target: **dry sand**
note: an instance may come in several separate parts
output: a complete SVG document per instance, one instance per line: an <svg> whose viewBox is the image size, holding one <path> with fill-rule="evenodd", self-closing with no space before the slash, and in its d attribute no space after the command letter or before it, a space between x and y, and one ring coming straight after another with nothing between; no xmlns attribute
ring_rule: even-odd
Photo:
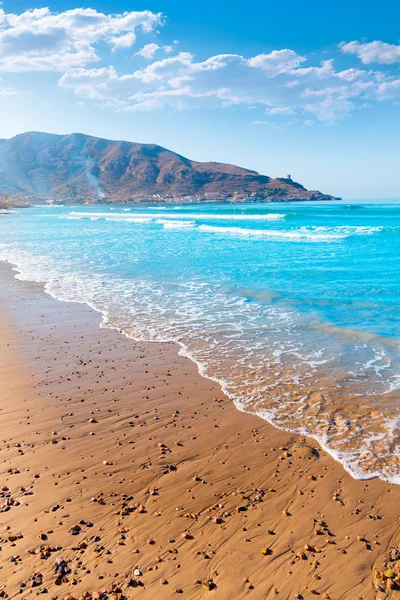
<svg viewBox="0 0 400 600"><path fill-rule="evenodd" d="M176 345L135 343L117 332L99 328L100 316L85 305L59 303L45 294L41 286L16 281L9 266L0 265L1 336L0 378L0 507L0 597L31 597L41 593L53 598L120 598L167 599L180 594L186 598L240 599L294 598L371 599L400 596L392 589L400 560L384 564L393 548L400 547L400 489L378 480L356 481L313 442L277 430L256 417L238 412L216 384L199 376L195 365L178 355ZM374 576L374 569L385 570L385 577Z"/></svg>

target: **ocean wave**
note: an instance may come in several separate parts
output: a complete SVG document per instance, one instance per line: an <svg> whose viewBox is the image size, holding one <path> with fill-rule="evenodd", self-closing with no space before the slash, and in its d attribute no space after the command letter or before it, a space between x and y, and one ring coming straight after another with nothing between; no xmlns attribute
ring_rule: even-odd
<svg viewBox="0 0 400 600"><path fill-rule="evenodd" d="M33 207L36 208L44 209L49 208L58 208L66 206L63 204L34 204Z"/></svg>
<svg viewBox="0 0 400 600"><path fill-rule="evenodd" d="M171 220L159 219L155 222L158 224L162 224L165 230L166 229L186 229L193 228L196 222L192 221L187 221Z"/></svg>
<svg viewBox="0 0 400 600"><path fill-rule="evenodd" d="M170 213L172 214L163 213L159 214L155 213L151 215L152 218L171 219L210 220L227 220L250 221L262 221L279 220L284 219L286 215L282 213L252 214L226 214L204 213ZM90 216L96 216L109 217L112 219L120 218L129 219L130 216L123 213L95 212L76 212L74 211L69 214L74 217L83 218ZM149 217L148 213L134 213L136 217Z"/></svg>
<svg viewBox="0 0 400 600"><path fill-rule="evenodd" d="M347 236L342 234L315 232L312 230L305 230L305 228L300 228L296 230L277 230L251 229L235 227L224 227L205 225L200 225L198 230L205 232L216 233L228 235L268 238L274 240L299 242L303 241L320 242L328 242L343 239Z"/></svg>
<svg viewBox="0 0 400 600"><path fill-rule="evenodd" d="M148 223L154 220L150 217L140 217L128 216L125 218L111 217L107 217L106 216L105 221L117 222L136 223Z"/></svg>
<svg viewBox="0 0 400 600"><path fill-rule="evenodd" d="M71 213L66 216L62 215L58 216L59 219L76 220L86 220L95 221L102 220L110 222L141 223L148 223L154 220L149 216L145 217L137 216L130 214L125 215L117 213L113 214L105 213Z"/></svg>
<svg viewBox="0 0 400 600"><path fill-rule="evenodd" d="M368 235L383 231L384 227L380 226L372 227L374 226L335 226L334 228L322 227L318 227L316 226L311 228L314 231L323 231L331 229L342 233L346 235Z"/></svg>
<svg viewBox="0 0 400 600"><path fill-rule="evenodd" d="M236 220L249 220L249 215L215 215L174 213L169 215L153 213L150 217L147 213L132 213L126 214L122 213L96 212L72 212L65 216L58 216L62 218L77 220L82 219L96 220L101 219L111 222L142 223L156 222L163 225L165 229L191 229L195 227L198 231L229 235L264 238L281 241L306 242L329 242L338 241L354 235L370 235L382 231L385 227L357 226L304 226L286 229L257 229L233 226L226 226L202 224L196 226L195 219L210 220ZM265 215L255 215L257 220L274 220L278 216L280 220L284 215L271 214Z"/></svg>
<svg viewBox="0 0 400 600"><path fill-rule="evenodd" d="M352 235L362 235L371 234L381 230L379 227L334 227L330 228L324 227L302 227L295 229L284 230L274 229L273 230L232 227L225 227L206 225L200 225L198 228L200 231L214 233L243 236L268 238L273 240L303 242L301 241L320 242L328 242L341 240Z"/></svg>

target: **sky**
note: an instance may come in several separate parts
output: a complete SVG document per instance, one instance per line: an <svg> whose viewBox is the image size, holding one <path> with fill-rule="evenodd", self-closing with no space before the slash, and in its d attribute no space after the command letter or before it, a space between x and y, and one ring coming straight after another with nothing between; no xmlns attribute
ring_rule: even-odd
<svg viewBox="0 0 400 600"><path fill-rule="evenodd" d="M29 130L63 133L80 132L106 138L158 144L195 160L229 162L275 177L290 175L305 186L348 199L400 198L399 160L400 156L400 2L396 0L328 0L243 2L220 0L184 1L128 0L4 0L0 7L0 137L7 138Z"/></svg>

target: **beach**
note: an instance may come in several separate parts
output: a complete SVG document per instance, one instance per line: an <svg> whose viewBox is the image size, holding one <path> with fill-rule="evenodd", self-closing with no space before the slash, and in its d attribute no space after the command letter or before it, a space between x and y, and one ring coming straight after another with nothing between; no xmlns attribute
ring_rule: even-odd
<svg viewBox="0 0 400 600"><path fill-rule="evenodd" d="M175 344L139 343L114 330L99 328L100 315L84 304L60 302L45 294L42 285L18 281L9 264L1 263L1 395L0 416L1 462L1 597L31 597L41 592L53 598L108 597L169 598L181 593L185 598L293 598L372 599L396 596L397 556L393 549L399 548L400 489L380 480L356 481L313 441L278 430L256 416L239 412L217 384L200 376L194 363L179 355Z"/></svg>
<svg viewBox="0 0 400 600"><path fill-rule="evenodd" d="M196 364L201 374L218 383L237 406L282 429L311 437L358 479L377 477L395 484L400 484L400 394L399 326L400 211L397 206L375 204L349 206L337 203L288 203L276 206L247 204L239 206L218 204L201 207L115 207L103 204L97 207L37 206L4 215L0 221L0 260L16 265L20 279L43 284L46 292L60 301L87 304L100 313L103 326L120 330L133 339L143 342L178 343L181 352Z"/></svg>

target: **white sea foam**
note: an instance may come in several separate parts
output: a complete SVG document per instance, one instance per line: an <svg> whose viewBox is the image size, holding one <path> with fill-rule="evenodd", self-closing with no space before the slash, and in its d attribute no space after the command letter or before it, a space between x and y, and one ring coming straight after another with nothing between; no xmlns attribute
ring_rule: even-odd
<svg viewBox="0 0 400 600"><path fill-rule="evenodd" d="M370 235L381 231L385 228L381 226L374 227L370 226L342 226L337 226L332 227L320 226L311 226L310 230L317 232L335 231L344 235Z"/></svg>
<svg viewBox="0 0 400 600"><path fill-rule="evenodd" d="M354 479L361 480L369 480L374 478L378 478L396 485L400 485L400 475L378 470L366 472L359 464L360 455L367 451L368 444L377 439L381 439L388 435L387 432L381 434L372 436L366 440L362 448L354 451L342 451L332 448L327 435L319 435L305 427L300 426L296 429L283 427L281 424L277 425L275 415L272 411L263 409L255 412L259 417L268 422L275 427L300 435L306 436L316 440L321 447L335 460L340 463L343 467ZM237 408L243 412L247 412L246 407L239 402L235 402ZM391 422L387 424L388 430L395 429L398 423ZM392 431L392 434L396 432Z"/></svg>
<svg viewBox="0 0 400 600"><path fill-rule="evenodd" d="M186 229L193 228L196 222L192 221L191 221L169 220L159 219L155 222L158 224L162 224L165 230L166 229Z"/></svg>
<svg viewBox="0 0 400 600"><path fill-rule="evenodd" d="M284 230L274 229L256 229L233 227L225 227L206 225L201 225L197 228L201 231L220 234L253 237L259 237L268 238L272 240L290 241L299 242L305 241L314 242L328 242L341 240L351 235L366 234L371 234L381 230L381 228L359 227L334 227L330 228L326 227L300 227L296 229L288 229Z"/></svg>
<svg viewBox="0 0 400 600"><path fill-rule="evenodd" d="M154 218L147 216L148 217L135 216L131 214L124 215L117 213L113 214L105 213L71 213L66 216L62 215L58 216L59 219L76 220L85 220L96 221L102 219L106 221L113 222L138 223L147 223L151 222Z"/></svg>
<svg viewBox="0 0 400 600"><path fill-rule="evenodd" d="M328 242L343 239L347 235L338 233L329 233L315 232L312 230L304 228L300 228L292 230L277 230L251 229L235 227L224 227L204 225L200 225L198 230L205 232L239 236L258 237L268 238L272 240L289 241L300 242L304 241L317 242Z"/></svg>
<svg viewBox="0 0 400 600"><path fill-rule="evenodd" d="M36 208L46 209L47 208L58 208L66 206L63 204L34 204L33 207Z"/></svg>
<svg viewBox="0 0 400 600"><path fill-rule="evenodd" d="M195 227L200 231L228 235L267 238L273 240L299 242L329 242L338 241L353 235L370 235L382 231L383 227L353 226L335 226L331 227L319 226L305 226L289 229L260 229L244 228L233 226L229 227L202 224L196 227L194 220L247 220L266 221L284 218L284 214L250 215L209 215L205 213L186 213L160 214L154 213L150 216L146 213L132 213L126 214L122 213L96 212L72 212L66 217L62 216L59 218L76 219L89 219L93 220L102 218L110 222L149 223L154 219L156 223L163 224L165 229L186 229Z"/></svg>
<svg viewBox="0 0 400 600"><path fill-rule="evenodd" d="M112 217L111 216L104 219L107 221L115 222L138 223L148 223L152 221L152 217L144 217L128 216L124 218Z"/></svg>
<svg viewBox="0 0 400 600"><path fill-rule="evenodd" d="M258 229L200 224L197 228L199 231L220 234L253 237L261 237L273 240L300 242L327 242L338 241L352 235L370 235L382 230L382 227L353 226L336 226L332 227L316 226L306 226L290 229ZM89 219L93 220L102 218L110 222L149 223L154 219L156 223L163 224L165 229L182 229L195 227L195 220L250 220L261 221L278 220L284 218L285 214L276 214L272 213L261 215L220 215L201 213L174 213L169 215L165 213L154 213L150 216L146 213L135 213L83 212L72 211L68 216L59 218L76 219Z"/></svg>
<svg viewBox="0 0 400 600"><path fill-rule="evenodd" d="M249 221L262 221L279 220L284 219L286 215L282 213L250 214L252 213L234 214L199 213L171 213L151 214L152 218L172 219L209 220L226 220ZM113 219L118 218L130 219L130 215L126 215L123 213L115 213L111 214L108 212L78 212L74 211L69 214L75 217L84 218L90 216L96 216L109 217ZM145 213L134 212L135 216L140 217L145 217L149 215Z"/></svg>

